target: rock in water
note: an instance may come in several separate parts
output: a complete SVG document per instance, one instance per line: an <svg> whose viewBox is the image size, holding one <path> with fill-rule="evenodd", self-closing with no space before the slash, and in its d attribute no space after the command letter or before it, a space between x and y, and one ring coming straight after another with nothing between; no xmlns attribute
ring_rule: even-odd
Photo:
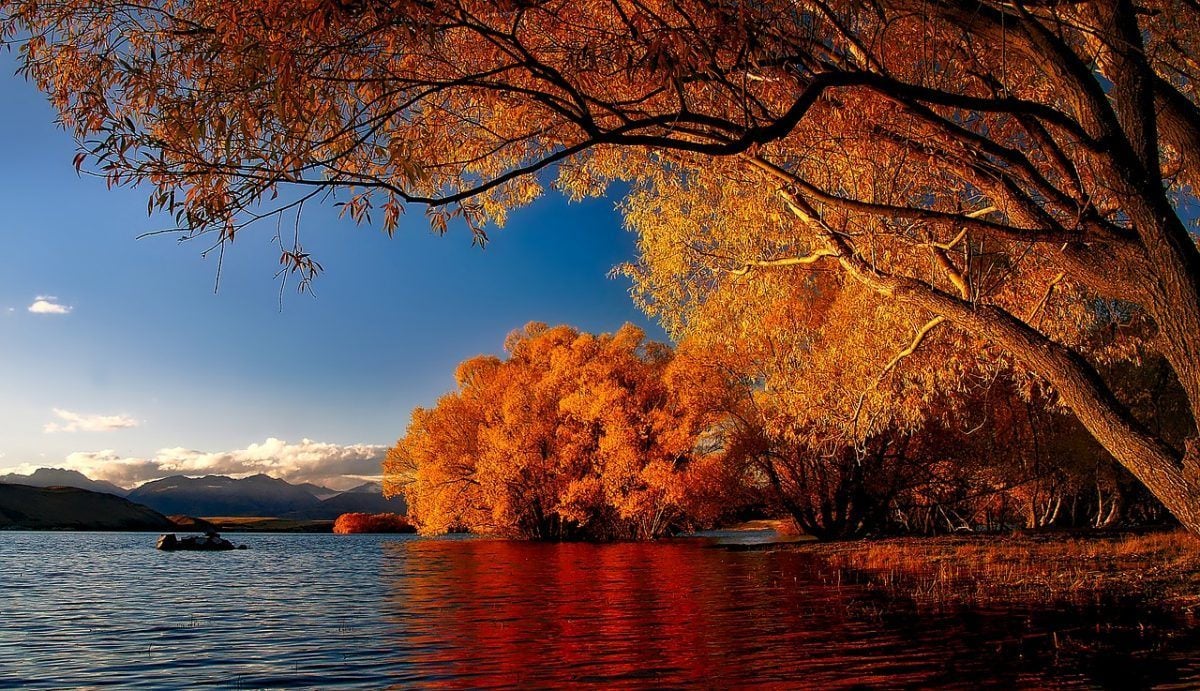
<svg viewBox="0 0 1200 691"><path fill-rule="evenodd" d="M204 536L188 536L178 540L174 534L164 534L159 537L156 548L165 551L181 550L186 551L222 551L238 549L246 549L245 545L237 547L227 540L222 538L214 531L210 531Z"/></svg>

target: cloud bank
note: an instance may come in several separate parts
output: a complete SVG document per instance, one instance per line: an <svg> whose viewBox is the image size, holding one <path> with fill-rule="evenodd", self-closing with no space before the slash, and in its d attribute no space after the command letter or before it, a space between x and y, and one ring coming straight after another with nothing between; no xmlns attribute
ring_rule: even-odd
<svg viewBox="0 0 1200 691"><path fill-rule="evenodd" d="M35 298L33 303L27 308L30 313L39 314L45 314L64 315L70 313L74 307L59 302L57 297L46 295L40 295Z"/></svg>
<svg viewBox="0 0 1200 691"><path fill-rule="evenodd" d="M43 427L44 433L75 432L103 432L131 428L139 426L140 422L136 419L126 415L105 415L83 414L59 408L53 408L52 412L60 421L46 423Z"/></svg>
<svg viewBox="0 0 1200 691"><path fill-rule="evenodd" d="M132 487L147 481L173 475L226 475L237 477L263 473L295 483L312 482L336 489L346 489L369 479L378 479L387 446L363 444L341 445L304 439L294 444L275 438L268 438L264 442L252 444L243 449L217 452L206 452L179 447L161 449L151 458L127 457L110 450L71 453L65 460L65 467L76 470L95 480L105 480L124 487Z"/></svg>

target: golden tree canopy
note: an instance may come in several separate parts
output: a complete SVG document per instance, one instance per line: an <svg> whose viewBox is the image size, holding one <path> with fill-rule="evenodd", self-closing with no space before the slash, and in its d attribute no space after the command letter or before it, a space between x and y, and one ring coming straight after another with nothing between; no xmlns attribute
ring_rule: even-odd
<svg viewBox="0 0 1200 691"><path fill-rule="evenodd" d="M723 509L716 498L727 488L719 454L704 452L702 434L718 421L718 414L704 396L721 394L723 383L684 359L676 361L667 347L645 340L642 331L628 324L614 334L590 335L568 327L532 323L508 336L506 361L484 356L463 362L458 371L458 390L443 396L434 408L416 410L406 435L389 452L384 466L386 490L405 493L411 516L424 532L438 533L464 528L477 532L546 539L577 538L649 538L709 520Z"/></svg>

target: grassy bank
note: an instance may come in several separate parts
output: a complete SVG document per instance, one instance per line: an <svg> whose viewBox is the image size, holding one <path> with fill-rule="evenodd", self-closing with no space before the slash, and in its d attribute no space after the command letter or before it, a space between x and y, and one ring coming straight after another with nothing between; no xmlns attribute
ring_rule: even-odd
<svg viewBox="0 0 1200 691"><path fill-rule="evenodd" d="M796 548L813 553L834 567L836 577L865 581L897 595L911 597L920 605L936 606L998 602L1083 603L1119 600L1142 602L1169 609L1200 613L1200 539L1181 531L1094 535L1062 534L956 536L833 543L809 543Z"/></svg>
<svg viewBox="0 0 1200 691"><path fill-rule="evenodd" d="M332 533L334 520L287 519L271 517L206 517L202 519L213 525L218 530L224 532L288 532L311 533Z"/></svg>

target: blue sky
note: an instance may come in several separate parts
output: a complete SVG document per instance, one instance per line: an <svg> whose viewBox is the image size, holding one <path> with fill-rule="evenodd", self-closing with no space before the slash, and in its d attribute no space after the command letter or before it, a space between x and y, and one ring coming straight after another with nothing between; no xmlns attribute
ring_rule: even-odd
<svg viewBox="0 0 1200 691"><path fill-rule="evenodd" d="M262 468L296 479L367 473L379 448L402 434L414 405L430 405L452 385L455 363L479 353L500 351L505 334L528 321L567 322L592 331L610 331L630 320L665 338L630 302L627 280L606 278L610 267L632 257L634 237L622 230L612 199L572 204L555 195L513 215L484 251L473 245L462 227L441 238L429 232L421 209L412 209L395 237L339 219L334 208L306 209L303 241L325 268L313 298L288 289L280 312L273 227L261 226L243 234L226 254L219 293L213 294L216 260L199 256L204 247L164 237L137 240L135 236L166 224L146 216L146 192L136 189L107 190L102 180L75 175L72 138L53 125L53 112L32 86L13 74L14 64L7 55L0 65L0 135L4 157L0 165L0 455L0 472L66 465L123 482L168 470L244 472ZM353 462L324 464L322 453L346 460L346 446L356 450Z"/></svg>

